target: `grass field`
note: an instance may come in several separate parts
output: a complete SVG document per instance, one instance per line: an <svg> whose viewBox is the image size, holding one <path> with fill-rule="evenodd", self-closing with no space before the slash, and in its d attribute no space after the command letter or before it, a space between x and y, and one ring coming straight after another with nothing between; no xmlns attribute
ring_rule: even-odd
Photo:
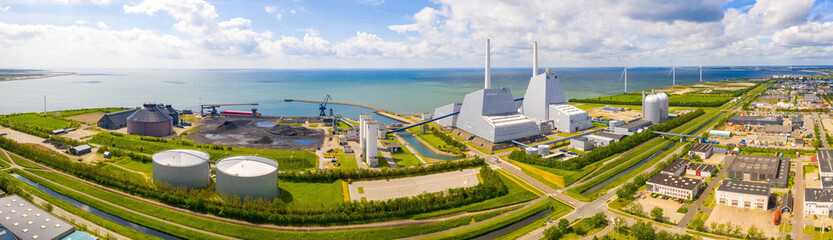
<svg viewBox="0 0 833 240"><path fill-rule="evenodd" d="M414 134L414 136L420 139L421 139L436 149L440 150L441 151L448 152L446 149L447 144L443 140L436 136L431 133L427 133L423 134Z"/></svg>
<svg viewBox="0 0 833 240"><path fill-rule="evenodd" d="M357 163L355 158L350 156L349 154L338 154L336 155L341 163L340 169L344 170L348 170L357 169L359 168L358 163Z"/></svg>
<svg viewBox="0 0 833 240"><path fill-rule="evenodd" d="M148 176L152 176L152 163L148 162L149 163L144 163L139 161L135 161L125 157L121 157L123 158L114 158L111 164L116 164L118 165L134 171L146 173Z"/></svg>
<svg viewBox="0 0 833 240"><path fill-rule="evenodd" d="M16 164L21 166L25 168L40 169L40 167L28 161L24 160L20 158L15 155L10 154L11 157Z"/></svg>
<svg viewBox="0 0 833 240"><path fill-rule="evenodd" d="M382 154L381 151L379 151L377 152L378 168L390 168L390 166L386 159Z"/></svg>
<svg viewBox="0 0 833 240"><path fill-rule="evenodd" d="M105 169L111 172L116 173L123 176L141 181L147 181L145 177L140 174L133 172L128 171L115 166L111 166L110 164L106 164L106 165L100 168Z"/></svg>
<svg viewBox="0 0 833 240"><path fill-rule="evenodd" d="M253 155L267 158L275 160L279 163L283 171L316 169L318 164L318 157L309 151L291 150L261 149L237 147L231 147L203 144L197 144L187 140L167 140L167 143L153 141L141 140L139 136L129 135L117 136L110 133L99 133L89 141L105 146L118 148L146 154L153 154L160 151L172 149L195 149L209 153L212 160L216 160L231 156L248 155Z"/></svg>
<svg viewBox="0 0 833 240"><path fill-rule="evenodd" d="M232 237L246 239L312 239L316 238L333 239L355 238L360 239L395 239L440 231L469 224L473 218L477 222L502 214L502 212L484 213L469 217L463 217L443 222L390 228L341 231L311 232L294 232L262 229L206 219L155 206L139 201L121 197L115 194L85 185L56 174L43 172L36 172L37 175L45 177L61 184L113 203L150 215L205 231L222 234ZM164 224L142 216L130 213L76 193L67 189L44 181L26 172L21 174L33 181L50 188L62 194L121 218L186 239L218 239L215 237Z"/></svg>
<svg viewBox="0 0 833 240"><path fill-rule="evenodd" d="M565 211L559 208L564 208L569 212L570 207L548 197L547 199L527 208L500 218L500 219L475 226L458 231L451 232L430 237L423 239L467 239L476 237L522 220L549 208L555 208L555 211Z"/></svg>
<svg viewBox="0 0 833 240"><path fill-rule="evenodd" d="M732 99L732 97L724 96L696 95L690 94L683 95L669 95L669 106L718 106ZM571 102L578 102L593 101L594 103L599 101L611 103L610 105L641 105L641 93L631 93L627 94L622 94L610 96L599 97L576 100L576 101L571 100ZM699 105L701 104L708 104L706 105Z"/></svg>
<svg viewBox="0 0 833 240"><path fill-rule="evenodd" d="M521 162L513 161L511 162L521 168L522 172L545 184L550 187L554 189L559 189L564 187L564 178L561 176L539 169L527 164Z"/></svg>
<svg viewBox="0 0 833 240"><path fill-rule="evenodd" d="M499 237L495 240L508 240L517 239L541 227L545 226L546 221L548 218L554 220L562 217L570 212L572 208L562 203L556 201L553 207L553 211L545 216L531 223Z"/></svg>
<svg viewBox="0 0 833 240"><path fill-rule="evenodd" d="M55 112L49 114L55 114L60 117L67 117L85 114L90 113L101 112L108 113L121 111L126 110L131 108L121 108L115 107L113 108L102 108L82 109L66 110Z"/></svg>
<svg viewBox="0 0 833 240"><path fill-rule="evenodd" d="M392 153L391 156L397 165L405 167L410 166L415 166L422 165L422 163L417 157L414 153L413 153L406 147L396 138L392 141L395 142L402 146L402 152Z"/></svg>
<svg viewBox="0 0 833 240"><path fill-rule="evenodd" d="M295 203L306 203L313 204L318 203L324 205L335 205L343 202L342 184L340 180L330 182L304 182L282 181L278 182L281 189L281 193L280 198L285 202L290 204Z"/></svg>
<svg viewBox="0 0 833 240"><path fill-rule="evenodd" d="M56 118L48 117L44 117L40 114L33 113L29 114L23 114L12 116L6 116L2 118L12 123L24 124L23 125L39 127L49 130L49 131L58 129L75 127L79 126L71 121Z"/></svg>

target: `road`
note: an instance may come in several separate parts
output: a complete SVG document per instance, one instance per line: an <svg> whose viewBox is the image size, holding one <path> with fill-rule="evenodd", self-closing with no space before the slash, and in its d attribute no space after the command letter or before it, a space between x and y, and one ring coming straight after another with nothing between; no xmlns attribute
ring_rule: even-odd
<svg viewBox="0 0 833 240"><path fill-rule="evenodd" d="M792 219L789 220L792 225L791 237L798 240L813 239L813 237L802 232L804 219L803 212L804 194L803 161L797 160L793 162L796 162L795 171L796 174L794 178L795 185L793 193L794 198L793 205L793 212L791 213Z"/></svg>
<svg viewBox="0 0 833 240"><path fill-rule="evenodd" d="M721 181L725 175L729 166L731 165L731 159L730 161L724 162L722 167L719 172L712 176L716 176L711 180L713 181L707 183L708 185L702 192L698 199L692 204L687 207L688 211L684 216L678 223L677 226L685 229L696 214L698 209L704 212L710 212L713 210L704 206L705 201L712 192L713 190Z"/></svg>

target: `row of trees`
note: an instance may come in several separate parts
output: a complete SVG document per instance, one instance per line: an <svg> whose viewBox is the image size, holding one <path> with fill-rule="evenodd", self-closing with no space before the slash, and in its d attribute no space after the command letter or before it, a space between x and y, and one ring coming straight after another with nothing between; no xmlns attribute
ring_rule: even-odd
<svg viewBox="0 0 833 240"><path fill-rule="evenodd" d="M426 193L412 197L393 199L385 201L369 201L365 202L355 201L333 205L286 203L278 197L270 201L262 199L242 198L234 196L221 196L219 199L213 189L189 189L161 184L157 187L150 186L141 179L128 177L97 166L75 162L64 156L53 152L45 151L4 138L0 138L0 147L10 150L22 156L75 176L137 196L152 199L174 206L197 212L214 214L218 216L254 222L287 225L321 225L369 222L403 218L415 214L457 207L493 198L507 194L508 190L496 172L485 166L481 167L480 175L484 182L472 187L450 189L445 193Z"/></svg>
<svg viewBox="0 0 833 240"><path fill-rule="evenodd" d="M724 223L713 222L706 228L705 220L701 218L695 218L690 221L688 228L703 232L708 232L720 235L735 237L739 238L754 239L765 239L764 232L755 225L750 226L745 234L740 225L734 225L730 222Z"/></svg>
<svg viewBox="0 0 833 240"><path fill-rule="evenodd" d="M608 226L608 221L605 214L600 212L593 216L592 217L580 220L580 221L572 226L571 227L569 221L563 218L561 219L555 224L544 231L544 239L553 240L559 239L563 236L570 233L574 233L578 235L583 236L591 230L598 228L603 228Z"/></svg>
<svg viewBox="0 0 833 240"><path fill-rule="evenodd" d="M446 145L443 149L439 149L448 152L459 153L465 151L468 147L464 144L454 139L450 136L442 132L433 126L431 129L431 134L441 139Z"/></svg>
<svg viewBox="0 0 833 240"><path fill-rule="evenodd" d="M45 128L36 126L33 126L17 123L10 121L4 117L5 118L0 118L0 125L7 127L20 132L39 137L49 139L72 146L77 146L83 144L82 142L73 139L52 135L51 134L52 129ZM72 123L76 126L78 124Z"/></svg>
<svg viewBox="0 0 833 240"><path fill-rule="evenodd" d="M524 151L516 150L511 153L508 157L513 160L530 164L554 168L574 171L601 160L614 155L631 149L658 136L653 131L667 132L704 114L704 110L699 109L694 111L673 119L661 124L649 127L646 131L627 137L622 140L594 150L582 156L576 157L563 161L556 159L544 159L539 156L526 155Z"/></svg>
<svg viewBox="0 0 833 240"><path fill-rule="evenodd" d="M732 99L731 97L715 96L712 98L698 98L696 100L682 96L669 99L669 106L694 107L719 107ZM603 97L580 99L569 99L570 102L584 103L601 104L632 105L642 105L642 100L638 96L629 98L625 97L612 96L610 97Z"/></svg>
<svg viewBox="0 0 833 240"><path fill-rule="evenodd" d="M341 179L375 179L391 177L396 178L421 175L482 166L486 163L482 158L475 156L474 158L454 161L445 161L427 165L419 166L412 166L404 168L386 168L375 170L361 168L357 169L346 170L338 168L330 168L325 170L311 171L285 171L280 173L279 177L284 180L303 181L331 181Z"/></svg>

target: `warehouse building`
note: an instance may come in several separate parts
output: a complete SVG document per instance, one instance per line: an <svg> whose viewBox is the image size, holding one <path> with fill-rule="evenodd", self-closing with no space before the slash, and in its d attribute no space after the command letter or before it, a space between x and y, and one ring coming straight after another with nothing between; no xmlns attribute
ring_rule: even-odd
<svg viewBox="0 0 833 240"><path fill-rule="evenodd" d="M689 200L693 200L699 192L702 183L700 179L681 177L664 174L656 174L646 182L646 190L655 193Z"/></svg>
<svg viewBox="0 0 833 240"><path fill-rule="evenodd" d="M447 105L436 108L433 116L440 117L457 112L459 112L462 106L462 103L452 103ZM456 125L459 114L438 120L435 122L445 127L456 127Z"/></svg>
<svg viewBox="0 0 833 240"><path fill-rule="evenodd" d="M653 122L646 120L636 120L613 128L614 133L619 134L628 135L632 135L638 131L640 129L648 127L653 124L651 123Z"/></svg>
<svg viewBox="0 0 833 240"><path fill-rule="evenodd" d="M97 126L106 129L114 130L122 128L127 127L127 118L134 113L138 109L128 109L130 110L118 111L120 112L107 113L97 122Z"/></svg>
<svg viewBox="0 0 833 240"><path fill-rule="evenodd" d="M767 210L769 203L769 198L771 191L769 184L764 183L748 182L726 179L724 179L721 185L716 190L716 198L717 204L722 205L743 208Z"/></svg>
<svg viewBox="0 0 833 240"><path fill-rule="evenodd" d="M85 145L80 145L69 149L70 154L75 155L83 155L91 152L92 149L90 145L84 144Z"/></svg>
<svg viewBox="0 0 833 240"><path fill-rule="evenodd" d="M804 126L804 122L802 118L803 117L797 116L792 116L791 118L790 116L791 122L791 126L792 124L793 128L801 128Z"/></svg>
<svg viewBox="0 0 833 240"><path fill-rule="evenodd" d="M584 151L588 151L593 149L595 145L595 143L585 137L578 137L580 138L575 138L570 140L570 147L571 147L578 150Z"/></svg>
<svg viewBox="0 0 833 240"><path fill-rule="evenodd" d="M804 214L809 215L818 215L829 216L829 208L833 202L833 189L807 188L805 188L804 205Z"/></svg>
<svg viewBox="0 0 833 240"><path fill-rule="evenodd" d="M765 125L764 128L764 132L768 133L777 134L788 134L792 132L792 128L791 126L783 125Z"/></svg>
<svg viewBox="0 0 833 240"><path fill-rule="evenodd" d="M157 104L151 103L145 103L142 108L137 110L127 118L127 123L128 133L136 135L160 137L169 135L173 133L173 118L168 114L166 114L167 110L162 110Z"/></svg>
<svg viewBox="0 0 833 240"><path fill-rule="evenodd" d="M594 135L586 135L585 137L589 140L593 141L595 143L595 147L607 146L608 145L614 142L617 142L621 140L625 135L618 134L605 132L601 132Z"/></svg>
<svg viewBox="0 0 833 240"><path fill-rule="evenodd" d="M694 158L694 156L698 156L702 159L706 159L712 156L713 152L714 146L710 144L698 143L689 151L689 158Z"/></svg>
<svg viewBox="0 0 833 240"><path fill-rule="evenodd" d="M833 151L817 151L817 157L819 170L819 174L821 179L821 187L824 189L833 189Z"/></svg>
<svg viewBox="0 0 833 240"><path fill-rule="evenodd" d="M707 178L712 177L713 173L716 171L717 167L716 165L696 163L692 162L687 159L677 159L661 171L662 174L677 176L689 175Z"/></svg>
<svg viewBox="0 0 833 240"><path fill-rule="evenodd" d="M728 178L747 181L759 181L768 182L772 187L783 188L787 187L789 175L789 159L769 156L737 155L726 157L725 161L731 161L726 177Z"/></svg>
<svg viewBox="0 0 833 240"><path fill-rule="evenodd" d="M17 195L13 195L0 198L0 224L14 235L18 239L60 239L74 232L75 228L73 225L43 210L34 204Z"/></svg>
<svg viewBox="0 0 833 240"><path fill-rule="evenodd" d="M686 164L690 162L689 161L685 159L677 159L662 170L660 173L669 175L678 176L682 176L685 174Z"/></svg>
<svg viewBox="0 0 833 240"><path fill-rule="evenodd" d="M778 116L750 116L736 115L731 117L727 121L727 123L731 123L735 125L783 125L783 119Z"/></svg>

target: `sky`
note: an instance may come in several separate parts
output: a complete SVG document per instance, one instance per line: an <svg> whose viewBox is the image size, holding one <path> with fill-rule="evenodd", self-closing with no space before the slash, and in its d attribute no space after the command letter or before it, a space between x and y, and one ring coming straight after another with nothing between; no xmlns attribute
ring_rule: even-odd
<svg viewBox="0 0 833 240"><path fill-rule="evenodd" d="M293 0L264 1L220 0L0 0L0 68L53 69L115 69L182 68L216 69L233 68L259 69L406 68L478 68L484 65L485 39L491 39L492 67L530 67L532 42L539 42L539 59L541 67L698 66L833 65L833 0L578 0L570 1L530 0L367 0L317 1Z"/></svg>

